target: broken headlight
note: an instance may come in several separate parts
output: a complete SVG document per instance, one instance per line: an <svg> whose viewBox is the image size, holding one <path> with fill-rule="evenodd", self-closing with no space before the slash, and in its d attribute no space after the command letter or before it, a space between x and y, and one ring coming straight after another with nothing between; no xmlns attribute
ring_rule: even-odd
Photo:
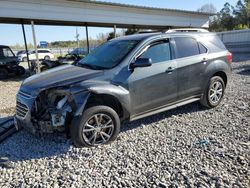
<svg viewBox="0 0 250 188"><path fill-rule="evenodd" d="M45 91L41 93L40 94L35 101L34 104L32 112L32 121L37 124L39 130L40 128L41 132L53 132L53 130L64 130L66 121L68 116L72 111L72 108L70 104L71 99L70 94L70 93L64 90L60 90L54 89L53 90Z"/></svg>

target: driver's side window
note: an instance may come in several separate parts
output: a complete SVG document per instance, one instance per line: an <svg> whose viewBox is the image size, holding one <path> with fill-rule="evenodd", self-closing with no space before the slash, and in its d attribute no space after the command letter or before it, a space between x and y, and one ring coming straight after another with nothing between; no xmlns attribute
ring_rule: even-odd
<svg viewBox="0 0 250 188"><path fill-rule="evenodd" d="M148 49L139 56L139 58L149 58L151 59L153 64L155 63L164 62L172 59L171 58L170 44L168 40L162 40L164 41L159 41L152 43Z"/></svg>

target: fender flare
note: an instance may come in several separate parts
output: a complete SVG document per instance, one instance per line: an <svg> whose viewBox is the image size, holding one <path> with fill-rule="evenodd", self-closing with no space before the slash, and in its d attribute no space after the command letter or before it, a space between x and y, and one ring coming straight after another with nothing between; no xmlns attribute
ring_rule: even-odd
<svg viewBox="0 0 250 188"><path fill-rule="evenodd" d="M205 74L203 75L206 75L205 83L203 85L203 91L206 88L207 84L212 76L218 72L222 72L226 74L227 80L229 80L231 72L232 72L230 65L225 62L221 60L216 60L214 61L207 66L205 70Z"/></svg>
<svg viewBox="0 0 250 188"><path fill-rule="evenodd" d="M77 116L82 115L83 112L85 107L88 100L91 95L92 94L103 95L101 94L109 95L115 98L119 101L124 112L125 113L127 114L129 111L130 107L130 103L129 92L125 89L119 86L114 85L110 84L104 85L102 85L90 87L86 90L86 89L79 92L73 94L75 103L76 103L77 108L74 114L74 116Z"/></svg>

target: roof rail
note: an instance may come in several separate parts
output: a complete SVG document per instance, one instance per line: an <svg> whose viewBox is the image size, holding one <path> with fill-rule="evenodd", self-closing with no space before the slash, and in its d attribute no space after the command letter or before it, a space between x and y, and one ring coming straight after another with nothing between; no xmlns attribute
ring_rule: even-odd
<svg viewBox="0 0 250 188"><path fill-rule="evenodd" d="M154 30L141 30L136 32L138 34L151 33L156 33L160 31Z"/></svg>
<svg viewBox="0 0 250 188"><path fill-rule="evenodd" d="M182 28L180 29L171 29L166 31L166 33L183 32L204 32L202 33L210 32L208 30L200 28Z"/></svg>

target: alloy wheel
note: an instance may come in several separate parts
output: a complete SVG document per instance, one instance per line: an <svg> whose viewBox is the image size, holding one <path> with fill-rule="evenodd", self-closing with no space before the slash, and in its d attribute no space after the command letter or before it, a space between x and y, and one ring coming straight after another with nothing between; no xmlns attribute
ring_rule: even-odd
<svg viewBox="0 0 250 188"><path fill-rule="evenodd" d="M83 138L87 144L94 146L106 143L112 136L114 129L114 123L111 117L106 114L100 113L96 113L98 114L95 114L88 119L85 124L82 131Z"/></svg>
<svg viewBox="0 0 250 188"><path fill-rule="evenodd" d="M223 94L223 87L221 82L217 81L215 82L213 82L211 86L209 91L209 95L210 101L214 104L218 103L221 99Z"/></svg>

